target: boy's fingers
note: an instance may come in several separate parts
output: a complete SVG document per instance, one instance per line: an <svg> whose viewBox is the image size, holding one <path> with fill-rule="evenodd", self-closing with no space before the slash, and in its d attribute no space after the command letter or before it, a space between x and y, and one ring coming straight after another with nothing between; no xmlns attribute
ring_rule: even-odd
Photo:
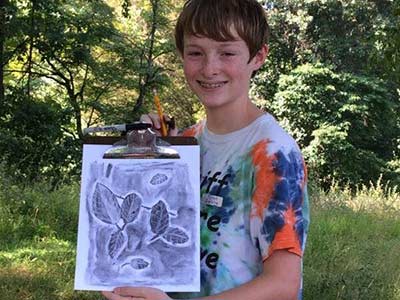
<svg viewBox="0 0 400 300"><path fill-rule="evenodd" d="M145 123L152 124L152 121L148 115L141 115L140 120L140 122Z"/></svg>
<svg viewBox="0 0 400 300"><path fill-rule="evenodd" d="M167 125L168 129L168 136L177 136L178 134L178 127L177 129L174 117L170 117L166 115L165 114L164 119Z"/></svg>
<svg viewBox="0 0 400 300"><path fill-rule="evenodd" d="M145 287L119 287L114 290L114 293L118 294L122 296L126 296L129 300L131 296L135 299L161 300L171 299L161 290L155 288Z"/></svg>
<svg viewBox="0 0 400 300"><path fill-rule="evenodd" d="M140 118L140 121L146 123L152 124L152 127L156 129L159 129L160 127L160 121L158 115L153 113L150 113L146 115L142 115Z"/></svg>
<svg viewBox="0 0 400 300"><path fill-rule="evenodd" d="M178 132L179 132L177 128L176 127L174 128L169 128L168 135L169 136L178 136Z"/></svg>
<svg viewBox="0 0 400 300"><path fill-rule="evenodd" d="M107 298L109 300L127 300L127 298L125 297L123 297L119 295L112 292L107 291L103 291L101 292L103 296Z"/></svg>
<svg viewBox="0 0 400 300"><path fill-rule="evenodd" d="M140 120L141 122L145 123L152 124L152 128L156 130L157 135L160 135L161 123L161 121L157 113L149 113L149 114L141 115ZM166 115L163 115L164 120L168 127L168 136L177 136L178 134L178 130L175 125L175 121L173 117L170 117Z"/></svg>

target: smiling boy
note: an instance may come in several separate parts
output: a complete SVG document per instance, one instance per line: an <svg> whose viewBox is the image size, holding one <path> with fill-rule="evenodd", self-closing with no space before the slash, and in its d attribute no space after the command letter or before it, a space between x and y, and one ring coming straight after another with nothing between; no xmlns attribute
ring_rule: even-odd
<svg viewBox="0 0 400 300"><path fill-rule="evenodd" d="M282 129L271 115L260 110L250 99L249 92L251 77L263 64L268 52L268 26L263 8L256 0L189 0L185 5L176 25L175 36L177 48L182 58L185 77L190 87L205 107L207 119L182 132L187 136L195 136L199 141L201 152L201 238L201 293L175 295L171 297L236 300L301 299L302 258L309 224L306 171L301 153L295 141ZM103 293L109 300L145 299L156 300L169 298L164 292L153 288L125 287ZM153 128L159 128L159 120L151 114L143 119L153 123Z"/></svg>

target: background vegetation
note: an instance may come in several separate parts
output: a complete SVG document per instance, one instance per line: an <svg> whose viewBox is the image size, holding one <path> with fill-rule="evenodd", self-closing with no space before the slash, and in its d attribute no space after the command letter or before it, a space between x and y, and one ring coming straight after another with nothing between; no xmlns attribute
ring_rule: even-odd
<svg viewBox="0 0 400 300"><path fill-rule="evenodd" d="M20 181L50 180L54 186L79 174L80 154L84 128L93 125L136 121L142 113L153 109L151 93L154 87L159 90L167 112L176 117L179 127L186 127L203 115L200 106L185 85L178 57L174 49L172 34L177 14L184 2L176 0L89 0L2 0L0 5L0 153L6 172ZM382 174L383 180L398 184L400 179L400 103L399 98L400 66L400 0L340 0L278 0L261 2L265 6L272 32L269 60L254 80L252 91L253 98L260 106L274 114L297 140L304 151L309 167L321 185L327 188L332 180L344 184L354 185L376 181Z"/></svg>
<svg viewBox="0 0 400 300"><path fill-rule="evenodd" d="M174 116L181 128L192 124L203 116L201 107L185 85L179 59L174 49L172 34L177 14L184 2L176 0L0 0L0 209L0 292L7 299L98 299L98 294L72 292L75 255L81 149L84 128L95 125L136 121L143 112L153 110L151 92L155 87L160 92L165 111ZM257 104L277 117L281 123L297 140L304 152L312 182L311 198L312 220L305 262L305 299L400 299L400 267L397 255L400 251L399 191L400 175L400 0L277 0L260 2L265 6L272 34L268 61L253 80L251 94Z"/></svg>

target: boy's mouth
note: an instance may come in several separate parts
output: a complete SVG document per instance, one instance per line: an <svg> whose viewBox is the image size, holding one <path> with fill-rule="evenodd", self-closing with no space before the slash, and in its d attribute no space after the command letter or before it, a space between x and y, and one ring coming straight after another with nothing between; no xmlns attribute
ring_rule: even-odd
<svg viewBox="0 0 400 300"><path fill-rule="evenodd" d="M207 89L213 89L221 87L227 83L228 81L215 82L209 83L211 82L197 81L200 86Z"/></svg>

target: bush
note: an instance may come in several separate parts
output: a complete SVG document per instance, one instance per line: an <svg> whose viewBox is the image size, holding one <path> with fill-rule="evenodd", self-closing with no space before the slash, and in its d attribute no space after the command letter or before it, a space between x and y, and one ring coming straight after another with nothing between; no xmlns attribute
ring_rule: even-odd
<svg viewBox="0 0 400 300"><path fill-rule="evenodd" d="M382 81L375 78L359 76L347 73L337 73L331 68L320 64L314 65L307 64L299 67L286 76L282 76L279 82L278 92L271 107L272 111L305 151L305 156L311 171L317 174L322 183L328 184L333 180L354 184L374 182L383 174L384 179L393 179L393 170L388 163L398 156L397 141L400 131L398 126L399 114L398 95Z"/></svg>
<svg viewBox="0 0 400 300"><path fill-rule="evenodd" d="M23 90L15 89L6 96L6 101L0 106L1 110L0 117L0 155L5 173L12 177L18 181L28 183L45 180L49 181L53 186L63 180L69 179L72 174L76 174L80 155L80 143L71 135L66 133L71 116L69 112L61 107L58 103L51 99L47 98L43 100L35 100L26 96Z"/></svg>

